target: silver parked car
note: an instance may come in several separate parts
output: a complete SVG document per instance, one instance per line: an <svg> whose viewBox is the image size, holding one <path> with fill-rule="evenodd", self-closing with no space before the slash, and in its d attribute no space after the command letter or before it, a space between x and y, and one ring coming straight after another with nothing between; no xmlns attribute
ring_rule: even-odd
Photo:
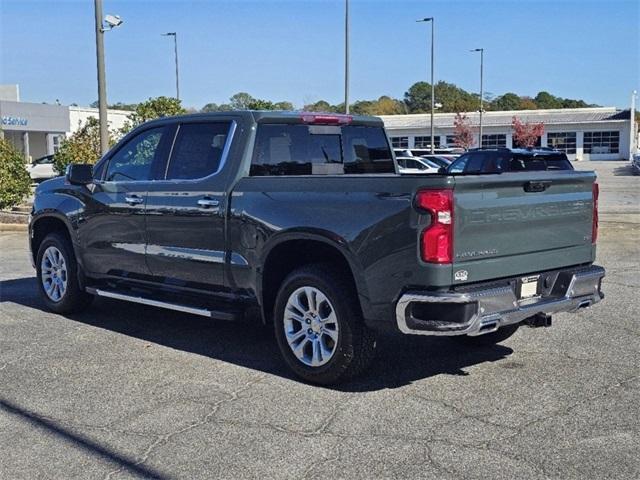
<svg viewBox="0 0 640 480"><path fill-rule="evenodd" d="M439 172L439 166L425 159L417 157L396 157L400 174L431 174Z"/></svg>
<svg viewBox="0 0 640 480"><path fill-rule="evenodd" d="M54 155L48 155L39 158L33 161L31 165L27 167L30 176L33 181L41 181L46 180L60 175L57 172L54 167Z"/></svg>

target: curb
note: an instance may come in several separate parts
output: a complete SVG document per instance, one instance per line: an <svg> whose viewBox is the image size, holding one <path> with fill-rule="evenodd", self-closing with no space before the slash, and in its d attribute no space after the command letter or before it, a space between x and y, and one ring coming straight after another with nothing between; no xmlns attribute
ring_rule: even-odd
<svg viewBox="0 0 640 480"><path fill-rule="evenodd" d="M5 223L0 223L0 233L11 232L25 232L29 229L27 224Z"/></svg>

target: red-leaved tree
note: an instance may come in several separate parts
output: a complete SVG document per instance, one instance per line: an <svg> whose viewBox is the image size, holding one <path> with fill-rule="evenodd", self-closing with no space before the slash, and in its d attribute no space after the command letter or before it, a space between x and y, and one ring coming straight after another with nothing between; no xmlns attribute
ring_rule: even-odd
<svg viewBox="0 0 640 480"><path fill-rule="evenodd" d="M524 123L515 116L512 118L513 142L514 146L527 148L535 146L538 139L540 137L544 134L544 125L542 122L538 123Z"/></svg>
<svg viewBox="0 0 640 480"><path fill-rule="evenodd" d="M474 139L473 130L471 126L469 118L465 114L457 113L454 120L454 141L456 146L466 149L468 149L474 145Z"/></svg>

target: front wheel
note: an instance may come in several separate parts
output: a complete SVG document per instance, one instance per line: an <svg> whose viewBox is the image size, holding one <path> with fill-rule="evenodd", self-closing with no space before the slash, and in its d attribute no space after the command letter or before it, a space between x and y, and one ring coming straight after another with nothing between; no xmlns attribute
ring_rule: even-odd
<svg viewBox="0 0 640 480"><path fill-rule="evenodd" d="M365 326L353 285L340 273L326 265L311 265L295 270L285 279L277 296L274 315L275 331L278 344L285 361L295 374L308 382L320 384L332 384L352 377L364 371L373 358L375 351L375 337L372 331Z"/></svg>
<svg viewBox="0 0 640 480"><path fill-rule="evenodd" d="M507 325L500 328L494 332L478 336L469 336L467 335L450 337L455 340L468 346L476 347L491 346L502 342L514 335L519 328L519 324L515 324Z"/></svg>
<svg viewBox="0 0 640 480"><path fill-rule="evenodd" d="M51 233L45 237L39 247L36 260L38 283L42 298L49 310L59 313L69 313L81 311L90 305L93 297L82 290L78 281L78 265L71 244L64 236L57 233Z"/></svg>

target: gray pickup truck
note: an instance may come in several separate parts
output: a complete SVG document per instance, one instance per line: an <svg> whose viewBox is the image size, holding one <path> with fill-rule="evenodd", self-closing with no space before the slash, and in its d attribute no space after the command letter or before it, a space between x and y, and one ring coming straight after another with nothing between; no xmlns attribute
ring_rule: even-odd
<svg viewBox="0 0 640 480"><path fill-rule="evenodd" d="M247 111L183 116L150 121L128 134L95 165L71 165L65 177L46 181L37 188L30 226L30 244L43 300L52 311L66 313L86 308L94 297L105 297L232 321L259 318L272 327L284 359L293 372L310 383L328 384L347 379L364 370L374 356L377 331L414 335L454 336L470 346L497 343L512 335L520 325L549 326L552 312L570 312L600 302L603 268L594 265L597 230L597 186L594 172L575 172L564 155L543 150L494 152L491 160L484 151L469 152L447 170L433 175L399 175L382 121L372 117L286 112L251 112ZM478 166L493 161L491 170Z"/></svg>

